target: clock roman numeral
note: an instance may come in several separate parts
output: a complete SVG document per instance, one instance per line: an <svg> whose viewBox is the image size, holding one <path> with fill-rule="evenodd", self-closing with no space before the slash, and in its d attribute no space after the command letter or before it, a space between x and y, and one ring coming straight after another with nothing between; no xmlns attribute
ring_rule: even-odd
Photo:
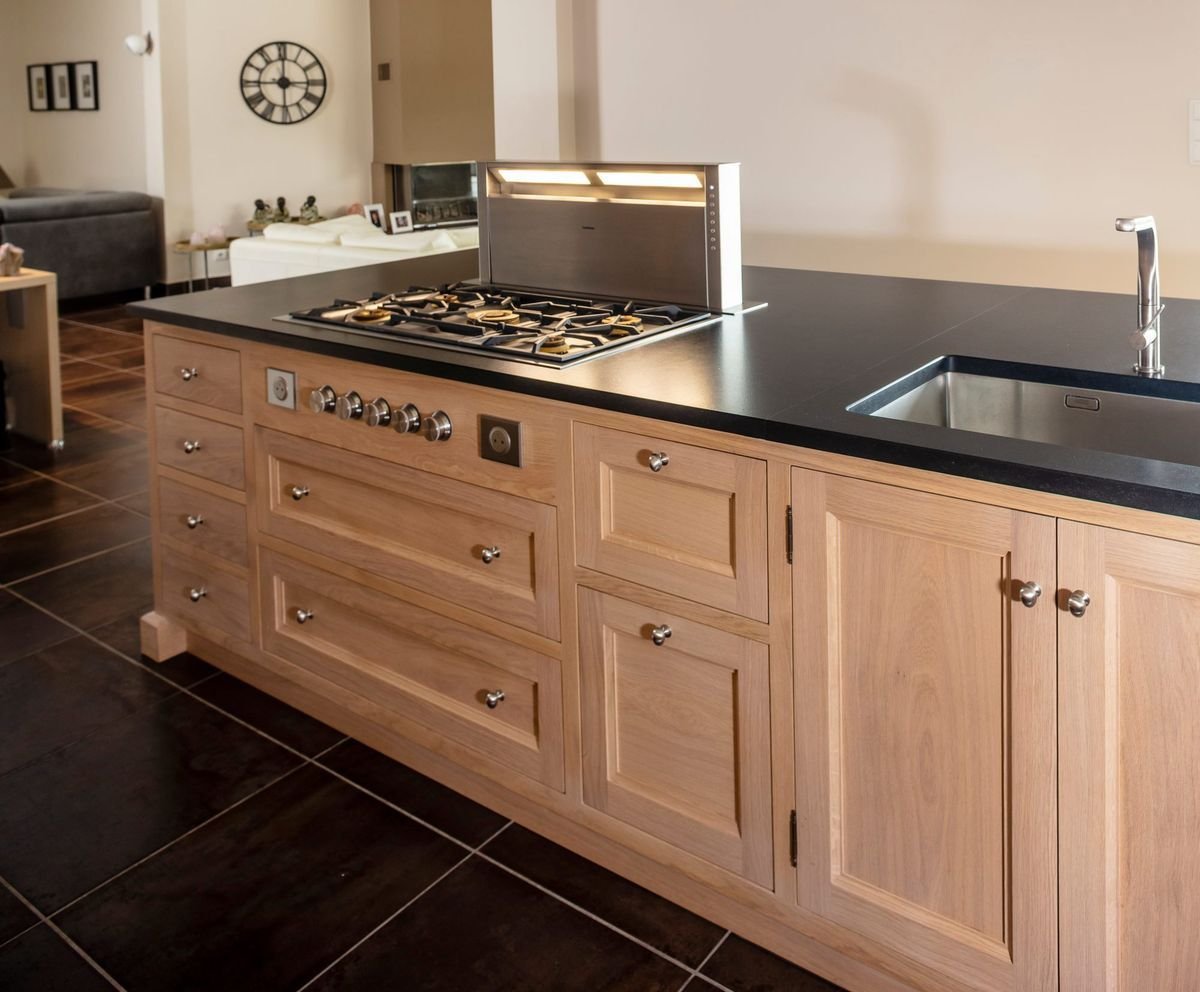
<svg viewBox="0 0 1200 992"><path fill-rule="evenodd" d="M315 60L305 65L301 65L301 69L307 74L309 70L314 67L319 66L319 62Z"/></svg>
<svg viewBox="0 0 1200 992"><path fill-rule="evenodd" d="M246 97L248 103L252 110L258 112L260 106L268 101L261 91Z"/></svg>
<svg viewBox="0 0 1200 992"><path fill-rule="evenodd" d="M287 61L287 52L286 43L276 43L277 61Z"/></svg>
<svg viewBox="0 0 1200 992"><path fill-rule="evenodd" d="M301 121L307 118L313 111L298 104L295 108L297 114L296 119L297 121Z"/></svg>
<svg viewBox="0 0 1200 992"><path fill-rule="evenodd" d="M291 115L289 107L287 104L281 106L281 111L282 123L287 124L291 122Z"/></svg>
<svg viewBox="0 0 1200 992"><path fill-rule="evenodd" d="M253 88L258 89L261 85L261 77L253 77L243 76L241 80L243 88Z"/></svg>
<svg viewBox="0 0 1200 992"><path fill-rule="evenodd" d="M307 91L301 98L299 102L301 105L306 103L310 104L309 113L319 105L320 100L311 93Z"/></svg>

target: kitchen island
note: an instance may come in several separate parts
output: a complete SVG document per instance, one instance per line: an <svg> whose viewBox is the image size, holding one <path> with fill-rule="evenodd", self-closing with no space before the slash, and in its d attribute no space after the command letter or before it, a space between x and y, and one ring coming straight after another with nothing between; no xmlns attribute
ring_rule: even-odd
<svg viewBox="0 0 1200 992"><path fill-rule="evenodd" d="M143 650L160 660L186 648L436 779L851 989L1187 989L1200 966L1191 935L1200 921L1192 842L1200 822L1193 713L1200 704L1200 470L1184 465L951 430L848 412L848 405L946 354L1121 375L1129 366L1134 300L1125 296L747 268L744 295L768 307L557 369L275 320L288 311L405 286L443 283L474 274L474 253L460 253L135 305L146 321L157 608L143 620ZM1166 378L1136 388L1167 397L1200 380L1200 304L1171 302L1164 317ZM408 431L408 404L424 419Z"/></svg>

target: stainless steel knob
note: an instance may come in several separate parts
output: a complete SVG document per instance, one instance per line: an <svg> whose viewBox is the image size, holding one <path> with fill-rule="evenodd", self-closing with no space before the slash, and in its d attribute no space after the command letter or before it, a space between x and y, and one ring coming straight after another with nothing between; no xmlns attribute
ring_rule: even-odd
<svg viewBox="0 0 1200 992"><path fill-rule="evenodd" d="M505 694L503 690L495 690L485 693L484 700L489 709L495 709L499 704L505 700Z"/></svg>
<svg viewBox="0 0 1200 992"><path fill-rule="evenodd" d="M386 426L392 421L392 410L387 400L380 396L365 405L365 421L367 425L373 427Z"/></svg>
<svg viewBox="0 0 1200 992"><path fill-rule="evenodd" d="M310 491L307 486L297 485L292 485L288 491L294 500L298 501L308 495Z"/></svg>
<svg viewBox="0 0 1200 992"><path fill-rule="evenodd" d="M362 418L364 405L360 395L353 390L336 398L335 405L335 412L338 419L346 420Z"/></svg>
<svg viewBox="0 0 1200 992"><path fill-rule="evenodd" d="M659 472L671 462L668 454L664 452L651 452L648 458L648 463L651 470L655 472Z"/></svg>
<svg viewBox="0 0 1200 992"><path fill-rule="evenodd" d="M202 587L194 587L190 589L188 594L190 599L194 603L207 596L207 591L205 587L201 586Z"/></svg>
<svg viewBox="0 0 1200 992"><path fill-rule="evenodd" d="M297 608L294 615L297 622L302 625L314 617L313 611L301 608Z"/></svg>
<svg viewBox="0 0 1200 992"><path fill-rule="evenodd" d="M309 407L315 413L326 413L334 411L337 397L331 386L324 385L311 391L309 395Z"/></svg>
<svg viewBox="0 0 1200 992"><path fill-rule="evenodd" d="M1067 602L1067 607L1072 616L1079 617L1083 617L1086 611L1091 602L1090 594L1082 590L1075 590L1068 595Z"/></svg>
<svg viewBox="0 0 1200 992"><path fill-rule="evenodd" d="M199 376L197 368L191 367L193 368L180 368L180 376L183 381L189 381Z"/></svg>
<svg viewBox="0 0 1200 992"><path fill-rule="evenodd" d="M651 632L651 639L656 646L662 646L668 638L672 637L672 630L669 625L663 624L653 628Z"/></svg>
<svg viewBox="0 0 1200 992"><path fill-rule="evenodd" d="M182 447L185 454L191 454L201 449L201 442L198 440L184 440Z"/></svg>
<svg viewBox="0 0 1200 992"><path fill-rule="evenodd" d="M1028 608L1032 608L1038 601L1043 591L1041 585L1034 581L1028 581L1021 586L1019 592L1019 597L1023 605Z"/></svg>
<svg viewBox="0 0 1200 992"><path fill-rule="evenodd" d="M432 442L448 440L452 433L452 423L450 418L445 412L438 410L426 417L422 423L422 429L426 440Z"/></svg>
<svg viewBox="0 0 1200 992"><path fill-rule="evenodd" d="M422 418L419 410L413 403L405 403L394 411L394 428L401 433L415 433L421 429Z"/></svg>
<svg viewBox="0 0 1200 992"><path fill-rule="evenodd" d="M196 514L188 514L185 519L186 525L188 528L193 530L204 522L202 515Z"/></svg>
<svg viewBox="0 0 1200 992"><path fill-rule="evenodd" d="M481 559L484 564L489 564L501 556L501 549L497 546L482 548L480 555Z"/></svg>

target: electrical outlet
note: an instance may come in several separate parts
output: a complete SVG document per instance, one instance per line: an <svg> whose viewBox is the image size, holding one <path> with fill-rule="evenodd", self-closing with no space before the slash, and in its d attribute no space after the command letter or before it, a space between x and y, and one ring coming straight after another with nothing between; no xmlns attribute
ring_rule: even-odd
<svg viewBox="0 0 1200 992"><path fill-rule="evenodd" d="M229 256L229 253L227 249L221 249L214 252L212 257L217 261L224 260L228 260Z"/></svg>

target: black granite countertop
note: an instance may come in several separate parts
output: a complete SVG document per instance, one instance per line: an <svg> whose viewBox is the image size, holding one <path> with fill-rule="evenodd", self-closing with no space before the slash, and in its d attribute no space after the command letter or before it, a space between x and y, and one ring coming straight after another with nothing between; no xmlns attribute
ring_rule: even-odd
<svg viewBox="0 0 1200 992"><path fill-rule="evenodd" d="M145 318L451 379L744 435L1028 488L1200 519L1200 467L914 424L848 412L847 405L940 356L954 355L1126 375L1135 354L1128 341L1135 317L1133 257L1128 295L1105 294L752 267L744 270L744 298L768 301L768 307L560 369L399 342L361 338L332 328L275 321L289 311L412 285L437 284L476 275L476 252L467 251L138 303L129 308ZM1168 300L1163 319L1164 380L1126 380L1142 391L1200 397L1200 302Z"/></svg>

